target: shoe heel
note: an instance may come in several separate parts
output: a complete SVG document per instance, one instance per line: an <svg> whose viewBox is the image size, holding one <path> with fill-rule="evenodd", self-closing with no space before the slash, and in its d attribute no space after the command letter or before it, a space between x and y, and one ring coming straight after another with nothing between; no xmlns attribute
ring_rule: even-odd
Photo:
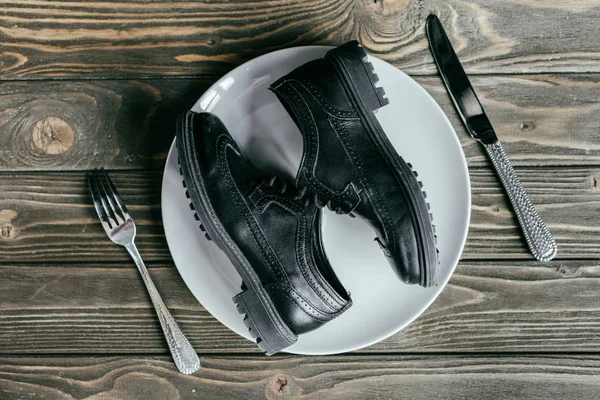
<svg viewBox="0 0 600 400"><path fill-rule="evenodd" d="M252 288L248 288L243 283L242 288L243 291L233 297L233 301L236 305L237 309L240 314L245 314L244 322L259 348L269 356L274 354L294 344L297 340L297 336L285 323L278 314L275 318L272 312L268 311L256 292Z"/></svg>
<svg viewBox="0 0 600 400"><path fill-rule="evenodd" d="M362 102L370 111L374 111L388 104L389 100L385 96L384 88L376 86L379 80L372 64L368 61L368 56L364 48L356 41L352 41L343 45L328 52L326 58L331 60L340 67L340 71L349 82L356 90L360 97Z"/></svg>

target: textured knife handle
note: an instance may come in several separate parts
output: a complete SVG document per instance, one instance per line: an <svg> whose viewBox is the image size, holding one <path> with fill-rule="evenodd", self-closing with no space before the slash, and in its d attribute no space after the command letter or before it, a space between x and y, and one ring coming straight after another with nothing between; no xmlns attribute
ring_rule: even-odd
<svg viewBox="0 0 600 400"><path fill-rule="evenodd" d="M492 144L483 144L486 150L493 163L512 204L532 255L537 259L541 261L548 261L554 258L557 253L557 245L552 235L532 204L508 159L508 158L500 142L497 141Z"/></svg>
<svg viewBox="0 0 600 400"><path fill-rule="evenodd" d="M170 312L152 281L148 272L135 245L132 243L126 246L136 264L145 284L152 301L168 345L175 363L180 372L187 374L192 374L200 368L200 361L196 352L180 328Z"/></svg>

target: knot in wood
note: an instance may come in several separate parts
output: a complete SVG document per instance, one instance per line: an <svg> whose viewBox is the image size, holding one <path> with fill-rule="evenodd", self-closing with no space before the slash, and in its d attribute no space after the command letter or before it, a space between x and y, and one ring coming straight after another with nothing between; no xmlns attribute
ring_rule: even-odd
<svg viewBox="0 0 600 400"><path fill-rule="evenodd" d="M528 132L534 130L536 127L535 123L531 121L524 121L519 124L519 129L524 132Z"/></svg>
<svg viewBox="0 0 600 400"><path fill-rule="evenodd" d="M211 36L213 37L209 37L206 41L207 44L212 46L215 45L219 44L222 42L222 38L218 36Z"/></svg>
<svg viewBox="0 0 600 400"><path fill-rule="evenodd" d="M35 147L44 153L50 155L57 155L65 153L72 147L74 140L74 134L73 130L67 122L60 118L56 117L47 117L37 122L33 128L33 142Z"/></svg>
<svg viewBox="0 0 600 400"><path fill-rule="evenodd" d="M8 240L13 239L17 236L19 230L15 228L11 221L17 214L17 212L13 210L0 210L0 239Z"/></svg>
<svg viewBox="0 0 600 400"><path fill-rule="evenodd" d="M278 377L275 382L276 390L276 391L280 392L284 392L289 390L287 379L284 377Z"/></svg>
<svg viewBox="0 0 600 400"><path fill-rule="evenodd" d="M295 382L292 377L285 375L276 375L266 387L266 392L265 394L267 399L286 399L295 397L301 393L300 389Z"/></svg>
<svg viewBox="0 0 600 400"><path fill-rule="evenodd" d="M10 223L0 223L0 236L4 239L10 239L14 238L15 234L15 230L13 225Z"/></svg>

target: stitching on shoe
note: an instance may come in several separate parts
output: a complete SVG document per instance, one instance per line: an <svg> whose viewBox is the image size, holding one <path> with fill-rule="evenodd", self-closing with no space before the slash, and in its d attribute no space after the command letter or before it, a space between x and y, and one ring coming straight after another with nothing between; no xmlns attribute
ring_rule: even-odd
<svg viewBox="0 0 600 400"><path fill-rule="evenodd" d="M262 214L271 203L275 203L288 210L295 216L298 222L298 227L296 230L296 241L301 247L300 251L296 251L296 260L301 270L303 276L309 284L311 288L319 297L323 301L334 311L338 309L340 305L322 286L325 281L324 277L320 279L315 275L320 274L309 260L307 246L309 227L308 229L306 218L302 216L303 208L289 200L273 194L265 193L264 188L264 182L262 182L251 192L250 199Z"/></svg>
<svg viewBox="0 0 600 400"><path fill-rule="evenodd" d="M259 211L263 213L271 203L278 203L282 205L285 204L293 213L298 214L302 212L302 207L292 201L276 195L268 193L264 188L266 182L262 181L257 187L255 187L249 197Z"/></svg>
<svg viewBox="0 0 600 400"><path fill-rule="evenodd" d="M337 311L345 306L345 305L352 300L345 300L343 297L323 275L317 266L315 275L328 294L328 296L335 304L328 303L332 306L332 311ZM315 265L317 264L315 252L320 251L313 246L312 245L312 241L315 234L315 229L320 229L321 225L315 228L315 223L318 213L314 212L310 220L307 219L307 223L309 227L307 240L310 244L311 253L306 255L315 262L309 265ZM335 274L327 257L323 250L323 257L331 270L332 270L334 276ZM347 292L342 284L342 289ZM335 276L336 280L337 276ZM321 243L322 245L322 238Z"/></svg>
<svg viewBox="0 0 600 400"><path fill-rule="evenodd" d="M304 150L304 154L299 171L308 171L308 173L301 173L303 178L314 192L328 198L333 198L337 201L343 202L347 208L351 211L357 207L360 201L359 193L355 185L347 185L343 192L335 192L319 181L315 176L315 170L317 166L318 144L318 139L319 135L314 118L310 109L295 87L286 80L287 85L280 84L276 87L279 89L279 94L283 96L298 118L299 123L306 129L301 128L306 145ZM354 202L349 193L351 189L354 193L356 199ZM312 168L308 168L307 164L312 164ZM303 103L303 108L298 105ZM309 121L307 127L305 121ZM295 101L291 102L290 97ZM309 155L313 156L308 159Z"/></svg>
<svg viewBox="0 0 600 400"><path fill-rule="evenodd" d="M287 274L280 268L280 264L275 253L264 237L259 227L257 227L253 217L246 207L241 205L242 200L237 196L233 196L236 206L236 208L244 217L248 226L249 226L263 256L274 272L280 279L288 280ZM230 141L229 137L222 135L226 140L220 141L221 137L217 138L217 144L218 154L217 161L220 168L226 169L229 173L229 179L223 179L222 183L227 186L228 190L233 193L240 192L234 182L233 176L226 159L226 151L227 147L231 147L240 157L241 155L235 148Z"/></svg>
<svg viewBox="0 0 600 400"><path fill-rule="evenodd" d="M298 305L302 311L303 311L313 319L322 322L326 322L335 318L339 312L327 313L324 312L312 305L299 294L286 285L278 283L269 284L267 291L277 294L283 295Z"/></svg>
<svg viewBox="0 0 600 400"><path fill-rule="evenodd" d="M225 157L225 151L229 145L236 154L241 155L236 148L235 143L228 136L223 134L217 137L215 145L217 152L217 165L222 168ZM277 328L285 337L289 337L290 328L284 324L280 317L272 320L277 327ZM222 238L229 244L230 250L234 252L238 258L242 258L243 256L229 237ZM280 315L278 311L271 302L267 302L265 305L273 315ZM257 279L251 275L248 277L256 284ZM228 187L232 186L227 179L223 179ZM227 169L229 172L229 178L233 179L228 164ZM194 150L195 152L195 146L193 145ZM235 207L238 207L237 203Z"/></svg>
<svg viewBox="0 0 600 400"><path fill-rule="evenodd" d="M222 181L228 189L233 189L234 191L238 191L230 169L226 154L227 148L230 147L237 156L241 156L234 142L227 135L221 134L216 140L215 147L217 151L217 166L221 168L225 167L229 174L229 176L220 172L216 175L223 175L223 179ZM242 200L234 196L236 204L236 207L243 215L251 229L254 228L252 222L255 223L254 219L250 213L251 221L247 220L249 213L246 208L240 208L239 204ZM236 246L232 246L233 243L229 237L224 237L223 239L230 243L230 250L234 252L238 257L243 256L242 254ZM277 319L276 318L273 322L277 325L278 329L283 332L287 332L290 328ZM340 311L333 315L333 318L327 314L322 313L327 319L325 321L335 318L343 311L344 311L351 302L348 302L346 306L342 307ZM280 315L277 309L274 309L274 305L270 303L265 304L273 314ZM270 262L268 255L264 254L265 250L261 246L260 248L263 255L268 257L267 261ZM257 279L250 274L249 278L256 283ZM259 241L259 245L260 247L260 242L256 236L256 232L253 230L254 237ZM268 249L272 250L267 242ZM314 308L315 312L320 312L320 311ZM284 294L289 298L290 295Z"/></svg>
<svg viewBox="0 0 600 400"><path fill-rule="evenodd" d="M326 99L320 90L309 81L302 78L293 78L289 79L290 84L291 83L295 82L304 88L317 102L326 112L332 116L345 119L360 119L359 115L355 111L351 111L343 110L335 106Z"/></svg>
<svg viewBox="0 0 600 400"><path fill-rule="evenodd" d="M363 171L363 165L359 157L356 157L351 145L350 147L343 135L339 134L336 128L337 121L329 120L329 124L342 144L344 149L352 160L352 163L355 167L361 183L365 188L364 192L370 200L372 205L377 207L377 216L382 225L385 229L386 238L388 243L384 251L387 255L392 256L396 246L396 239L392 219L387 208L376 190L372 190L375 199L372 198L370 191L365 189L367 186L372 187L368 183ZM384 220L379 216L381 215Z"/></svg>

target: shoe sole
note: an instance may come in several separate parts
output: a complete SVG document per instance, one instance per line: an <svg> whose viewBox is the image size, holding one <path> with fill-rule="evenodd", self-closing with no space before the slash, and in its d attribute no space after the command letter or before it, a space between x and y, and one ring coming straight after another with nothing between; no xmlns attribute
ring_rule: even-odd
<svg viewBox="0 0 600 400"><path fill-rule="evenodd" d="M178 127L177 147L179 154L180 173L183 178L183 185L186 189L186 196L190 201L190 207L194 214L195 219L200 222L199 228L205 233L206 239L211 240L227 255L241 277L243 282L241 287L242 291L232 298L240 314L245 314L243 321L260 349L267 355L272 355L296 343L298 337L287 325L277 310L274 304L251 265L231 238L219 221L207 195L204 183L200 174L199 166L195 160L195 148L192 135L186 134L179 135L182 128ZM182 115L179 123L188 123L182 120L188 117Z"/></svg>
<svg viewBox="0 0 600 400"><path fill-rule="evenodd" d="M410 201L411 211L418 221L417 237L419 245L420 285L426 287L437 285L439 270L439 261L433 216L429 211L430 207L426 200L426 192L422 190L423 184L417 178L418 174L413 170L412 165L405 162L390 142L373 112L389 103L383 88L375 86L379 80L371 63L367 61L367 54L363 47L357 42L352 42L328 52L325 58L332 64L338 76L344 84L345 91L359 113L362 121L372 141L391 168L400 187Z"/></svg>

